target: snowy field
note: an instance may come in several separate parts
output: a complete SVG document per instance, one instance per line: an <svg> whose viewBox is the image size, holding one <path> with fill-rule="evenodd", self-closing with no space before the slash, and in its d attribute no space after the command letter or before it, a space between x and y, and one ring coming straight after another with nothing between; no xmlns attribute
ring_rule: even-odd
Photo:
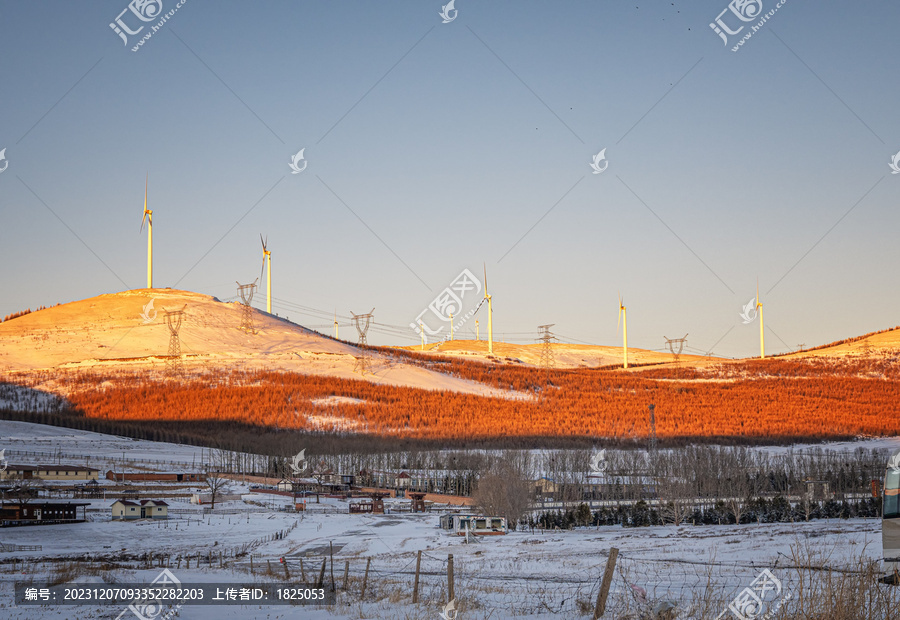
<svg viewBox="0 0 900 620"><path fill-rule="evenodd" d="M608 600L612 618L668 600L675 604L681 618L714 618L766 568L778 579L784 596L799 587L796 567L814 563L826 568L846 568L850 558L877 560L881 557L880 519L821 520L792 524L626 528L618 526L581 528L571 531L518 531L469 543L438 528L438 514L349 515L340 500L324 500L304 513L285 513L286 498L248 493L249 487L235 483L231 492L242 493L242 500L219 503L210 514L184 500L168 500L172 510L169 521L110 522L107 499L91 501L87 523L0 529L0 545L42 546L39 551L0 551L0 619L118 618L139 617L121 607L75 606L33 607L13 605L14 582L53 580L120 584L150 582L166 567L183 583L314 582L326 558L325 586L331 588L331 548L337 603L331 607L245 606L182 606L174 617L185 619L278 618L346 619L373 618L590 618L611 547L620 550ZM202 448L150 442L19 422L0 422L0 445L10 462L20 461L19 453L38 452L57 455L61 462L100 464L203 462ZM686 611L691 600L713 591L715 613ZM457 617L448 611L448 558L452 553ZM897 447L897 440L876 440L840 445L840 449ZM422 553L418 604L411 603L418 551Z"/></svg>
<svg viewBox="0 0 900 620"><path fill-rule="evenodd" d="M98 567L110 559L120 567L82 576L79 580L126 583L151 582L162 568L147 568L140 556L152 552L153 562L164 562L182 583L284 581L282 557L286 558L291 579L300 581L300 563L310 582L333 544L338 604L328 609L277 607L184 606L178 618L438 618L446 601L446 570L448 554L454 555L455 590L463 618L545 617L552 618L586 617L584 607L594 601L610 548L617 547L620 553L609 600L629 603L642 588L650 601L670 600L677 603L703 590L710 579L721 592L722 607L766 567L790 590L792 572L778 567L795 565L795 555L810 546L837 563L852 556L880 557L880 522L876 520L818 521L798 524L638 528L604 527L552 532L515 532L469 544L438 529L436 515L287 514L261 510L240 515L228 514L153 523L148 521L124 523L101 520L89 523L6 529L0 535L4 544L42 545L42 551L1 554L0 618L74 618L114 618L122 609L90 607L12 607L13 582L33 578L38 582L60 572L68 559L93 557ZM411 604L416 552L423 550L420 604ZM372 558L365 602L359 600L366 559ZM349 562L348 591L343 591L345 562ZM229 555L239 548L249 552L239 559ZM222 550L227 555L222 568L215 556ZM183 563L188 555L195 557L190 569ZM267 540L280 531L288 533L281 539ZM330 568L326 573L326 587L330 587ZM255 573L250 573L250 553Z"/></svg>

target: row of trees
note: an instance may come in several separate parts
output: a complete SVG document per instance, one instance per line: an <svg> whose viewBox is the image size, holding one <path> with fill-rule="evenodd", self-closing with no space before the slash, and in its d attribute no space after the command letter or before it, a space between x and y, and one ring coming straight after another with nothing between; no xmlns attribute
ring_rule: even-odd
<svg viewBox="0 0 900 620"><path fill-rule="evenodd" d="M455 375L526 393L531 397L506 399L374 384L367 381L271 372L218 372L182 381L150 382L142 375L83 373L57 377L75 407L89 417L113 420L222 421L275 429L318 431L322 417L343 421L338 427L355 429L354 433L401 439L456 441L509 438L602 437L622 445L643 443L649 432L647 404L656 404L658 437L670 445L708 438L747 442L850 438L860 435L892 435L900 432L900 420L886 413L900 397L900 358L869 361L887 367L876 380L867 375L874 367L832 368L828 375L816 361L808 364L789 360L756 361L727 366L728 380L712 381L691 376L684 378L661 376L681 371L656 369L634 374L577 369L551 373L551 385L543 385L547 375L538 369L509 366L491 366L470 361L428 362L431 366ZM358 400L321 406L312 402L332 395ZM331 434L347 436L346 430Z"/></svg>
<svg viewBox="0 0 900 620"><path fill-rule="evenodd" d="M687 519L676 521L672 516L675 509L671 504L660 507L651 506L647 502L641 501L633 504L604 508L592 511L584 502L573 509L546 511L518 520L521 527L548 529L568 529L581 526L603 526L620 525L626 527L638 527L662 525L723 525L736 523L734 516L724 502L718 502L711 506L692 508ZM821 502L793 503L783 496L753 498L748 511L741 515L740 524L790 523L821 519L846 519L858 517L879 517L881 513L881 501L873 498L838 501L833 499Z"/></svg>

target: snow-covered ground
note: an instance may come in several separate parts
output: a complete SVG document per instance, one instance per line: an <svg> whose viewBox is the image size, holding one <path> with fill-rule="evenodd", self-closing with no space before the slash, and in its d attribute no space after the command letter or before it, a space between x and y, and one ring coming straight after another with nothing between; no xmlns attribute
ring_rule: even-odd
<svg viewBox="0 0 900 620"><path fill-rule="evenodd" d="M183 606L176 617L203 620L242 618L439 618L446 614L448 555L454 555L455 592L460 620L517 617L564 618L589 617L611 547L620 551L608 606L621 610L645 593L648 601L670 600L681 605L712 589L720 610L766 568L781 581L785 593L797 586L798 573L791 568L815 555L823 566L842 567L849 558L881 559L880 521L859 519L787 524L629 528L615 526L561 531L514 532L469 543L438 528L438 514L349 515L346 503L324 498L303 513L286 512L288 497L249 493L249 485L234 481L229 492L243 495L240 501L220 502L211 514L183 499L170 499L171 519L163 521L112 522L109 517L110 500L91 500L87 523L1 529L2 545L41 545L40 551L0 551L0 619L116 618L123 608L77 607L13 607L13 584L17 581L61 577L98 582L136 583L153 581L165 563L182 583L285 581L283 557L292 581L304 574L312 582L332 545L338 598L334 607L228 606ZM10 462L54 461L111 468L203 463L203 448L138 440L22 422L0 421L0 445ZM897 448L896 438L820 445L826 449ZM419 604L411 603L417 551L422 551ZM360 598L367 561L371 559L365 600ZM348 589L343 591L345 565L348 571Z"/></svg>
<svg viewBox="0 0 900 620"><path fill-rule="evenodd" d="M142 289L103 295L41 310L0 324L0 373L8 372L37 389L66 397L64 383L50 379L40 371L53 370L145 373L158 376L164 371L170 336L163 310L184 309L179 334L184 370L193 376L215 369L286 371L348 379L362 379L355 371L357 359L363 352L355 346L332 339L284 319L253 308L252 317L255 333L250 334L240 329L243 306L239 303L224 303L209 295L169 289ZM530 397L403 363L380 353L370 352L371 373L364 380L376 383L433 390L445 390L504 398L526 398Z"/></svg>
<svg viewBox="0 0 900 620"><path fill-rule="evenodd" d="M12 528L0 532L4 544L43 545L40 552L0 553L0 618L69 618L77 608L79 618L115 617L96 607L11 607L14 580L44 579L58 571L65 558L92 556L100 563L128 556L121 569L97 572L98 581L133 583L154 580L161 568L148 568L137 558L146 552L164 560L183 585L192 582L223 582L284 581L282 559L286 557L292 580L299 577L301 560L308 580L312 580L333 544L335 582L342 589L345 562L349 562L350 582L334 607L298 613L289 607L224 607L184 606L178 618L438 618L446 601L446 571L448 554L454 555L455 588L462 618L546 617L565 618L584 616L578 607L592 604L611 547L620 549L617 572L611 592L611 602L633 600L632 585L645 590L649 600L685 601L712 582L726 602L767 568L783 582L785 591L792 587L791 572L778 566L795 565L794 554L808 545L830 557L830 565L838 566L846 557L880 558L879 520L819 521L798 524L636 528L606 527L550 532L516 532L467 544L463 538L448 535L437 527L437 515L290 514L259 510L242 514L209 515L198 519L173 519L167 522L113 522L102 520L81 524ZM423 550L420 604L410 602L416 552ZM361 582L368 557L372 559L365 602L360 603ZM221 550L225 555L225 567L206 565L210 553L214 559ZM237 547L253 554L254 575L250 575L250 556L229 557ZM283 538L269 540L278 532L287 532ZM191 568L186 568L186 557L193 556ZM14 566L8 563L13 556L20 559Z"/></svg>

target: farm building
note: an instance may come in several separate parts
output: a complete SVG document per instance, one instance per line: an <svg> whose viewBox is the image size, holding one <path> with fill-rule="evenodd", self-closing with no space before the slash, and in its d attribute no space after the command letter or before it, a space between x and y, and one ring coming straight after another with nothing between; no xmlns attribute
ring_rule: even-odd
<svg viewBox="0 0 900 620"><path fill-rule="evenodd" d="M148 481L169 482L205 482L207 474L199 472L115 472L109 469L104 476L109 480L123 482L127 481L132 482Z"/></svg>
<svg viewBox="0 0 900 620"><path fill-rule="evenodd" d="M469 534L488 535L502 535L507 533L507 523L505 518L501 517L493 517L465 514L449 514L440 516L440 527L457 535L464 536L468 532Z"/></svg>
<svg viewBox="0 0 900 620"><path fill-rule="evenodd" d="M115 520L156 519L168 519L168 504L161 500L118 500L111 505L111 517Z"/></svg>
<svg viewBox="0 0 900 620"><path fill-rule="evenodd" d="M54 464L46 465L27 465L9 464L5 470L0 472L0 479L39 479L47 481L79 481L97 480L99 475L99 469L81 466L61 465Z"/></svg>
<svg viewBox="0 0 900 620"><path fill-rule="evenodd" d="M69 502L27 502L25 503L8 503L0 505L0 525L4 526L82 522L86 520L84 507L90 504L86 502L79 503Z"/></svg>

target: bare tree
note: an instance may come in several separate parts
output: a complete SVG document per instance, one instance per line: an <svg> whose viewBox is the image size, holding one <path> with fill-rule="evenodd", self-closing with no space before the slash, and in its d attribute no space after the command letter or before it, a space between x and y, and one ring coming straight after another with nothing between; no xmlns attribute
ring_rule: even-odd
<svg viewBox="0 0 900 620"><path fill-rule="evenodd" d="M27 478L20 472L14 472L6 475L5 481L9 486L3 489L3 494L4 498L23 506L28 503L36 497L38 493L38 484L42 480L31 477Z"/></svg>
<svg viewBox="0 0 900 620"><path fill-rule="evenodd" d="M221 477L220 472L210 471L206 471L206 484L210 492L211 500L211 508L214 509L217 497L227 491L231 482L229 479Z"/></svg>
<svg viewBox="0 0 900 620"><path fill-rule="evenodd" d="M526 513L531 504L532 488L530 464L530 457L525 451L516 455L506 454L485 474L478 480L473 496L476 505L489 516L504 516L508 524L513 525Z"/></svg>

